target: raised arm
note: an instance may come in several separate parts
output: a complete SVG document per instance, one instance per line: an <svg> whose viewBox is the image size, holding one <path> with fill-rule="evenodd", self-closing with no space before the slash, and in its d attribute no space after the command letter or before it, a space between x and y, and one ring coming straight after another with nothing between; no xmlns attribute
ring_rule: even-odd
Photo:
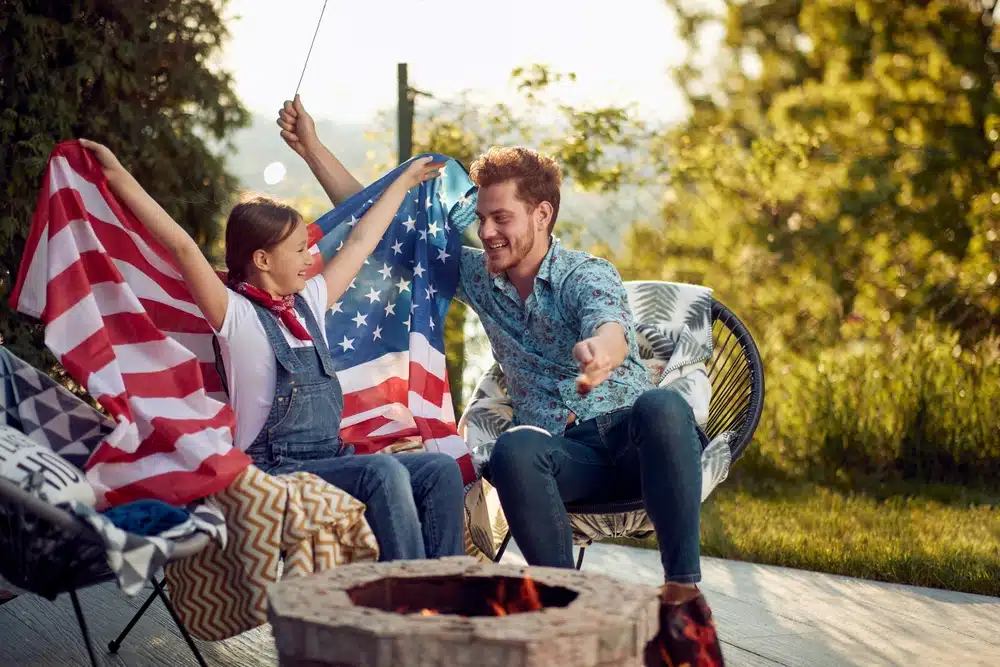
<svg viewBox="0 0 1000 667"><path fill-rule="evenodd" d="M444 162L432 162L433 158L423 157L413 161L383 193L361 218L345 240L343 248L328 262L323 271L328 293L328 309L340 299L367 259L377 246L402 203L408 191L422 182L440 175L440 169L444 166Z"/></svg>
<svg viewBox="0 0 1000 667"><path fill-rule="evenodd" d="M313 119L305 110L297 94L294 101L285 101L283 108L279 112L277 123L281 129L281 135L290 148L303 158L334 205L337 206L364 187L318 139Z"/></svg>
<svg viewBox="0 0 1000 667"><path fill-rule="evenodd" d="M221 328L228 305L228 292L196 243L139 184L106 146L84 139L79 139L81 145L93 152L107 177L110 189L135 215L148 230L155 240L170 252L195 302L211 326L217 331Z"/></svg>

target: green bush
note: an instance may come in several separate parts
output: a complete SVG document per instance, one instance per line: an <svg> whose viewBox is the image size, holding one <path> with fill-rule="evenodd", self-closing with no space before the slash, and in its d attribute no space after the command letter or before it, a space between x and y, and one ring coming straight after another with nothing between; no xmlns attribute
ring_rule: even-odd
<svg viewBox="0 0 1000 667"><path fill-rule="evenodd" d="M753 444L745 456L748 468L828 481L865 477L924 482L944 482L982 486L993 484L1000 469L1000 341L986 340L970 351L960 348L956 334L944 334L922 326L921 331L903 336L894 343L849 342L823 351L811 359L766 359L768 387L765 411Z"/></svg>

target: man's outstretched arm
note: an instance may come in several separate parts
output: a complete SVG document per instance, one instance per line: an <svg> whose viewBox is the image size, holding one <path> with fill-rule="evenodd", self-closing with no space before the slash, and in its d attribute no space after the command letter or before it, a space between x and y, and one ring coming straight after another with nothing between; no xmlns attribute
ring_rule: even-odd
<svg viewBox="0 0 1000 667"><path fill-rule="evenodd" d="M279 112L277 123L281 129L281 136L289 146L305 161L335 207L364 187L318 139L313 119L305 110L297 94L294 101L285 101L283 108Z"/></svg>

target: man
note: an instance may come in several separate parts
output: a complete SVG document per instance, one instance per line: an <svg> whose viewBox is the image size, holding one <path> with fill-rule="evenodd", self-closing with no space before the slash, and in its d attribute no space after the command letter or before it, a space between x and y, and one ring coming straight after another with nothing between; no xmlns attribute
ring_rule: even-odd
<svg viewBox="0 0 1000 667"><path fill-rule="evenodd" d="M691 407L677 391L653 387L638 351L635 329L622 280L611 263L586 253L565 249L552 235L560 204L561 170L552 159L525 148L493 148L471 165L470 178L478 186L477 211L482 249L462 248L458 297L480 316L496 359L503 368L514 409L513 426L498 439L488 464L490 481L496 488L512 534L529 564L573 568L572 538L565 502L630 497L640 491L657 534L665 575L660 634L649 650L658 655L661 646L675 663L723 664L709 609L696 584L700 579L699 528L702 442ZM335 202L363 188L316 139L313 123L297 100L285 104L277 119L285 139L305 160Z"/></svg>

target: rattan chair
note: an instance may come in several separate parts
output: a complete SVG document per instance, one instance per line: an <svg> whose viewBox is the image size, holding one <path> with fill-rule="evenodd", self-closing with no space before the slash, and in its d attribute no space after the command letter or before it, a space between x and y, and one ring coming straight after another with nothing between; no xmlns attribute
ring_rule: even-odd
<svg viewBox="0 0 1000 667"><path fill-rule="evenodd" d="M10 584L53 601L62 593L69 594L91 663L95 667L98 663L77 593L80 589L114 580L114 576L108 567L105 547L100 536L92 526L70 512L48 503L10 481L0 477L0 573ZM122 635L109 646L113 651L156 596L161 599L193 653L199 665L206 664L193 640L179 619L164 591L162 580L152 579L154 591ZM170 561L180 560L199 553L210 542L207 534L200 532L177 542Z"/></svg>
<svg viewBox="0 0 1000 667"><path fill-rule="evenodd" d="M749 331L736 315L720 302L713 299L711 309L713 352L711 360L706 364L712 388L708 419L705 430L709 440L728 431L733 433L728 442L733 465L737 461L751 442L763 409L765 388L763 366L759 351ZM569 513L577 521L612 515L646 514L642 499L637 497L613 502L599 503L573 503L566 506ZM577 570L582 567L585 551L593 539L582 537L574 530L574 541L580 548L576 564ZM624 537L639 538L648 537L652 531L644 530L637 533L619 532L615 534L605 533L602 538ZM508 530L493 560L499 563L511 538ZM646 522L626 517L625 520L609 522L619 526L640 525ZM607 522L587 521L591 529L604 526Z"/></svg>

